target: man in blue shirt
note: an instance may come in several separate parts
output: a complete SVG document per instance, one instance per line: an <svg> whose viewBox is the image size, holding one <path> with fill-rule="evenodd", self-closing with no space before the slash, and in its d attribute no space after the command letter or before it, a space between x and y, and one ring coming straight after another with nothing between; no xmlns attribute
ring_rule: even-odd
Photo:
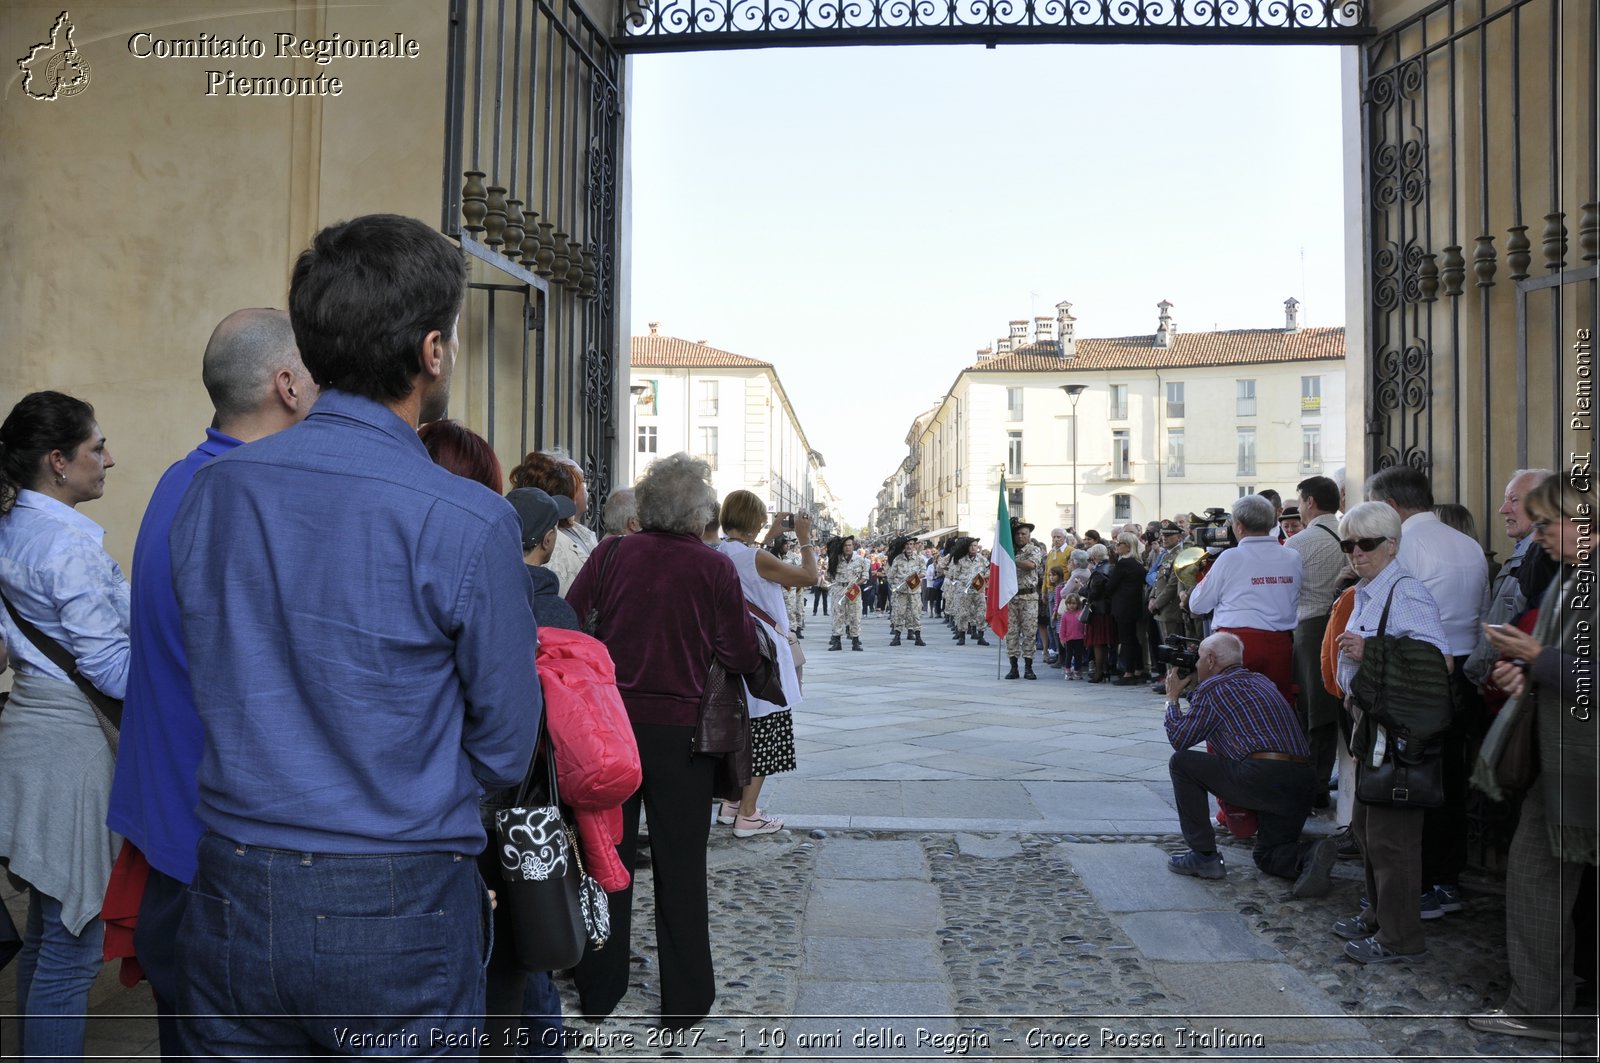
<svg viewBox="0 0 1600 1063"><path fill-rule="evenodd" d="M319 391L300 359L288 313L277 309L236 310L215 327L204 354L202 376L216 414L201 445L167 470L152 495L137 537L132 572L130 661L119 751L106 823L146 857L150 870L139 910L134 942L136 957L154 992L164 1057L181 1055L173 1020L177 974L172 950L195 868L196 847L205 829L194 811L198 801L196 778L203 736L192 693L172 577L168 537L178 505L197 471L213 457L296 424L309 413Z"/></svg>
<svg viewBox="0 0 1600 1063"><path fill-rule="evenodd" d="M309 418L292 428L219 456L198 471L179 508L170 538L174 580L204 743L198 775L198 814L206 828L178 941L180 1033L186 1053L201 1057L288 1056L357 1051L477 1055L476 1018L482 1014L489 900L473 859L486 843L477 808L484 788L516 785L527 769L543 709L533 661L537 636L517 514L503 498L432 463L415 429L445 414L467 277L460 249L418 220L374 214L319 232L291 273L290 314L303 361L323 391Z"/></svg>

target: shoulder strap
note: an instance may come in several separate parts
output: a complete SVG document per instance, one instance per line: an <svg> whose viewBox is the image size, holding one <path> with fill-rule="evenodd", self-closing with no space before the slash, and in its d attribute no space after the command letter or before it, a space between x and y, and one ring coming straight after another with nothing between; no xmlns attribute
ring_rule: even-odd
<svg viewBox="0 0 1600 1063"><path fill-rule="evenodd" d="M120 732L123 702L106 695L81 674L72 655L56 641L25 619L1 592L0 597L13 623L29 642L66 675L88 699L98 715L103 717L103 726L108 724L112 731Z"/></svg>
<svg viewBox="0 0 1600 1063"><path fill-rule="evenodd" d="M1387 621L1395 592L1400 581L1411 577L1401 574L1393 583L1386 599L1385 605L1380 617L1380 621L1376 637L1381 638L1385 637Z"/></svg>
<svg viewBox="0 0 1600 1063"><path fill-rule="evenodd" d="M1334 538L1337 543L1341 540L1338 532L1326 525L1316 524L1315 526L1328 533Z"/></svg>

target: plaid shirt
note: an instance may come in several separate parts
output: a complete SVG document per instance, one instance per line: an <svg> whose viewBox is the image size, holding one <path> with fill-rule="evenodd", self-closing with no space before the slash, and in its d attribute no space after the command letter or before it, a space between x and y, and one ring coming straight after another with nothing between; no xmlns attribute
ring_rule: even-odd
<svg viewBox="0 0 1600 1063"><path fill-rule="evenodd" d="M1201 682L1190 694L1191 708L1185 715L1169 701L1164 724L1171 745L1179 751L1209 740L1212 752L1237 762L1256 752L1275 752L1304 757L1310 752L1296 715L1269 678L1236 665Z"/></svg>

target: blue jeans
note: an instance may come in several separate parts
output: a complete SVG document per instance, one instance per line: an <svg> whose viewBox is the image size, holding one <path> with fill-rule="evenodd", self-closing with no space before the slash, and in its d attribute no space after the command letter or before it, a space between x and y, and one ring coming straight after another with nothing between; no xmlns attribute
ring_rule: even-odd
<svg viewBox="0 0 1600 1063"><path fill-rule="evenodd" d="M357 856L299 853L247 847L210 832L200 840L198 869L180 927L177 947L179 1031L186 1053L200 1058L291 1057L330 1053L435 1057L479 1055L485 987L484 968L491 944L488 897L473 858L457 854L433 853Z"/></svg>
<svg viewBox="0 0 1600 1063"><path fill-rule="evenodd" d="M83 1055L89 992L102 964L103 925L97 916L75 936L63 924L61 902L29 886L29 906L16 975L20 1039L23 1057L34 1059L79 1059Z"/></svg>

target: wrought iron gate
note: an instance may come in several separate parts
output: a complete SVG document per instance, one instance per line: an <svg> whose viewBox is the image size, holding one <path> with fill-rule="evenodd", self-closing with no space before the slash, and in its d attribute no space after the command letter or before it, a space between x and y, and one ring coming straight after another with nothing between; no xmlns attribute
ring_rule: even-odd
<svg viewBox="0 0 1600 1063"><path fill-rule="evenodd" d="M622 119L621 58L603 33L572 0L451 0L442 232L459 240L471 263L471 284L464 319L464 345L473 352L475 398L486 406L481 422L498 453L563 446L582 464L592 503L587 519L597 523L600 506L613 484L619 418L617 270Z"/></svg>
<svg viewBox="0 0 1600 1063"><path fill-rule="evenodd" d="M1597 185L1596 5L1590 0L1444 0L1376 38L1364 50L1364 115L1370 314L1367 420L1369 469L1407 463L1430 472L1439 499L1456 498L1488 516L1512 470L1532 464L1561 468L1572 452L1588 452L1592 419L1573 416L1588 374L1579 338L1597 325L1597 261L1600 257L1600 190Z"/></svg>

